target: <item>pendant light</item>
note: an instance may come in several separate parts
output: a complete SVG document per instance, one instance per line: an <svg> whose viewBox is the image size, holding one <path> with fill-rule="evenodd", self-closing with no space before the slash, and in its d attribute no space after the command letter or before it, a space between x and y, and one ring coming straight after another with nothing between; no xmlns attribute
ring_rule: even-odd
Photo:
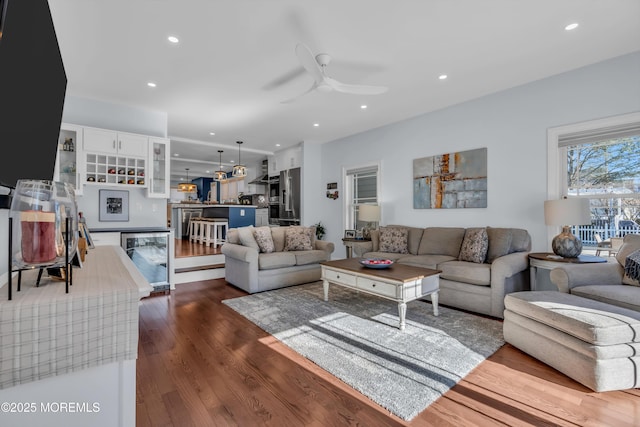
<svg viewBox="0 0 640 427"><path fill-rule="evenodd" d="M189 181L189 176L188 174L189 168L185 168L187 176L187 182L182 183L178 184L178 191L183 192L190 192L188 193L194 192L197 190L197 186Z"/></svg>
<svg viewBox="0 0 640 427"><path fill-rule="evenodd" d="M234 165L232 173L233 178L234 177L244 177L247 175L247 171L245 166L241 164L240 149L240 147L243 142L241 141L236 141L238 145L239 155L239 157L238 164Z"/></svg>
<svg viewBox="0 0 640 427"><path fill-rule="evenodd" d="M215 171L213 176L213 180L216 181L220 182L226 180L226 174L227 173L222 170L221 157L222 152L223 154L223 150L218 150L219 155L220 157L219 170Z"/></svg>

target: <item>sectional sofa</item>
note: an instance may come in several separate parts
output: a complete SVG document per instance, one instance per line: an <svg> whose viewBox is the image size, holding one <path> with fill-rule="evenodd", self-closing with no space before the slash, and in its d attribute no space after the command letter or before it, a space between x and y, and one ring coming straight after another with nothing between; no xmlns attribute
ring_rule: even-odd
<svg viewBox="0 0 640 427"><path fill-rule="evenodd" d="M355 256L370 258L384 258L391 259L398 263L441 270L440 280L439 303L503 319L505 294L529 289L528 254L531 248L531 238L527 230L515 228L482 227L474 228L444 227L431 227L423 228L392 225L371 232L371 241L360 243L353 248Z"/></svg>

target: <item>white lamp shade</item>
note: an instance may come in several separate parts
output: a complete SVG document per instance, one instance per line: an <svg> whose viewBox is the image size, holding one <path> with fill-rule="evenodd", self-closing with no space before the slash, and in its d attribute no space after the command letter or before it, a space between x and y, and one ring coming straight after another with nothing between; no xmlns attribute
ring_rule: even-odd
<svg viewBox="0 0 640 427"><path fill-rule="evenodd" d="M584 225L591 224L591 216L590 212L589 199L577 198L565 198L567 199L549 200L544 202L545 224L553 226Z"/></svg>
<svg viewBox="0 0 640 427"><path fill-rule="evenodd" d="M380 206L376 205L359 205L358 218L360 221L371 222L376 222L380 221Z"/></svg>

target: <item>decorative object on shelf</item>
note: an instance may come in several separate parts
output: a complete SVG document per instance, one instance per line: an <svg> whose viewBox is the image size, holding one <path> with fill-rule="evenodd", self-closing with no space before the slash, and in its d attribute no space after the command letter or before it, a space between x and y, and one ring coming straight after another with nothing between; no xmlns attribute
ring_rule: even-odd
<svg viewBox="0 0 640 427"><path fill-rule="evenodd" d="M347 239L355 239L356 237L356 230L353 230L349 229L344 231L344 238Z"/></svg>
<svg viewBox="0 0 640 427"><path fill-rule="evenodd" d="M106 221L129 221L129 192L125 190L99 190L99 221L103 222Z"/></svg>
<svg viewBox="0 0 640 427"><path fill-rule="evenodd" d="M377 224L380 220L380 206L376 205L363 204L359 206L358 211L358 221L367 222L367 225L363 226L362 231L362 237L366 239L370 238L371 231L377 228Z"/></svg>
<svg viewBox="0 0 640 427"><path fill-rule="evenodd" d="M589 199L575 198L566 198L556 200L548 200L544 202L544 212L546 225L557 226L562 226L562 232L553 238L552 243L553 252L557 255L568 258L574 258L579 256L582 251L582 243L580 239L571 233L570 226L591 224L591 219L589 203Z"/></svg>
<svg viewBox="0 0 640 427"><path fill-rule="evenodd" d="M12 300L12 271L40 268L36 286L38 286L45 267L60 267L66 270L66 292L68 293L71 280L71 260L76 254L78 242L78 215L74 187L68 183L42 180L18 180L12 200L9 218L9 253L11 257L9 269L8 300ZM22 275L18 274L18 292Z"/></svg>
<svg viewBox="0 0 640 427"><path fill-rule="evenodd" d="M413 209L475 208L487 208L487 148L481 148L467 151L449 153L416 159L413 160ZM473 189L468 191L457 191L461 187Z"/></svg>
<svg viewBox="0 0 640 427"><path fill-rule="evenodd" d="M226 180L226 172L222 171L221 155L223 152L223 150L218 150L219 156L219 170L215 171L213 176L213 180L219 182Z"/></svg>
<svg viewBox="0 0 640 427"><path fill-rule="evenodd" d="M240 149L241 145L244 141L236 141L237 145L238 143L239 157L238 164L237 164L233 166L232 175L234 177L243 177L247 175L247 171L245 166L241 164Z"/></svg>
<svg viewBox="0 0 640 427"><path fill-rule="evenodd" d="M190 192L188 193L194 192L197 190L197 186L189 181L189 168L185 168L187 177L186 180L187 182L182 183L178 184L178 191L183 192Z"/></svg>
<svg viewBox="0 0 640 427"><path fill-rule="evenodd" d="M12 201L10 214L15 224L12 236L12 265L17 269L21 269L64 264L65 250L65 234L67 230L66 219L71 218L71 239L68 243L70 256L74 256L77 246L77 208L73 186L62 182L29 180L18 180Z"/></svg>

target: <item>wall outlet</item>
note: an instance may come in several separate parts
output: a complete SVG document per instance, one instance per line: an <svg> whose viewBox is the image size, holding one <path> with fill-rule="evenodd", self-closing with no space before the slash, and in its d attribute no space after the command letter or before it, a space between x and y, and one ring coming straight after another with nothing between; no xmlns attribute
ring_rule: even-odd
<svg viewBox="0 0 640 427"><path fill-rule="evenodd" d="M246 210L242 209L240 211L240 216L245 216L245 211Z"/></svg>

